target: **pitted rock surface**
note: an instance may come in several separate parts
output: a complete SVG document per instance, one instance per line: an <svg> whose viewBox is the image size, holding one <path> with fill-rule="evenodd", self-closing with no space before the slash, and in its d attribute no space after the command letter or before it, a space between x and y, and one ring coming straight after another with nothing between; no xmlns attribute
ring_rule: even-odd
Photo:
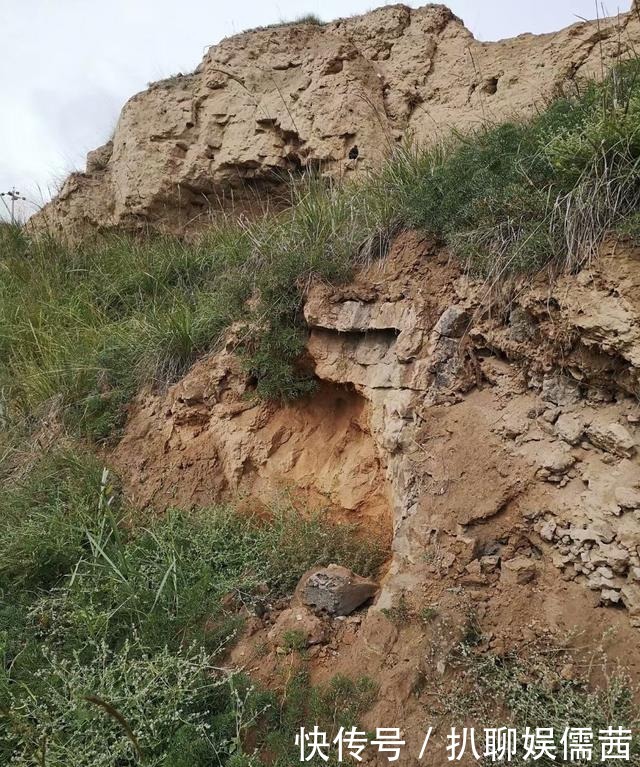
<svg viewBox="0 0 640 767"><path fill-rule="evenodd" d="M330 565L325 568L318 568L303 575L296 591L297 596L307 605L320 612L335 616L347 616L376 594L378 587L376 582L360 577L344 567L334 565Z"/></svg>
<svg viewBox="0 0 640 767"><path fill-rule="evenodd" d="M429 5L416 9L392 4L365 14L322 25L303 23L249 31L226 39L210 48L194 72L160 81L130 99L123 109L111 142L88 155L86 171L70 175L56 199L33 218L33 226L75 238L90 229L123 226L134 228L154 227L181 232L205 223L220 204L251 208L257 196L264 198L287 177L311 168L335 177L349 176L377 165L408 132L420 142L433 141L452 128L465 131L483 124L532 113L560 92L575 92L579 78L600 75L610 61L630 54L640 44L640 22L634 13L592 22L580 22L554 34L521 35L513 39L487 43L476 40L460 19L443 5ZM611 323L623 320L624 308L601 307L597 313L582 315L594 343L610 334ZM613 343L627 346L634 339L622 336Z"/></svg>

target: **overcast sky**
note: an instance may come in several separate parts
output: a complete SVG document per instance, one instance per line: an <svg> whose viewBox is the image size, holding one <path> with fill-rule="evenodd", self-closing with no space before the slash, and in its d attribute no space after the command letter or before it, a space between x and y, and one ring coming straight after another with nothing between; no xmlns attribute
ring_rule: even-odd
<svg viewBox="0 0 640 767"><path fill-rule="evenodd" d="M36 203L47 197L70 170L83 167L86 153L108 139L124 101L151 81L196 68L206 48L222 38L245 29L313 13L325 20L366 11L388 2L372 0L143 0L0 0L0 50L2 54L2 71L0 75L0 101L3 117L0 121L0 192L16 187ZM527 32L555 31L582 18L595 18L595 0L452 0L448 4L480 40L495 40ZM608 14L629 10L630 0L621 0L620 5L604 7ZM411 0L407 4L417 8L424 2Z"/></svg>

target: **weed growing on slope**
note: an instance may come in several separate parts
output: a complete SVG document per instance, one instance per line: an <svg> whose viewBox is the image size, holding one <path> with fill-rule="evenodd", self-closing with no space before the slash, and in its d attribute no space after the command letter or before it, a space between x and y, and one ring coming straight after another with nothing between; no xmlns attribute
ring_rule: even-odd
<svg viewBox="0 0 640 767"><path fill-rule="evenodd" d="M268 592L273 599L290 593L301 574L311 566L337 561L370 576L382 561L381 549L358 538L353 528L324 526L319 518L304 519L289 509L279 510L265 523L222 507L186 514L177 511L133 523L111 479L90 456L70 451L48 455L18 482L4 487L0 493L0 517L4 522L0 547L0 761L24 765L46 761L46 765L135 764L137 747L145 755L144 764L177 765L173 744L189 742L185 765L210 764L215 755L223 763L239 750L239 736L267 703L243 679L219 669L221 656L243 623L237 612L230 611L224 597L231 593L249 609ZM241 723L237 690L244 689Z"/></svg>
<svg viewBox="0 0 640 767"><path fill-rule="evenodd" d="M359 724L359 717L370 708L377 697L378 685L371 679L363 675L355 680L340 674L335 676L325 686L315 687L311 685L307 671L303 668L297 672L287 681L278 706L271 708L266 721L269 731L265 744L268 751L277 756L273 763L279 767L286 767L300 762L299 749L295 748L288 733L295 733L302 727L308 728L317 725L320 731L326 732L330 742L342 726L346 731ZM323 764L322 760L317 757L312 760L311 764ZM334 763L335 753L330 753L330 761Z"/></svg>
<svg viewBox="0 0 640 767"><path fill-rule="evenodd" d="M290 20L284 20L270 24L255 27L245 31L244 33L248 33L262 31L272 29L278 29L292 27L296 27L301 25L324 26L325 24L320 17L313 13L307 13Z"/></svg>
<svg viewBox="0 0 640 767"><path fill-rule="evenodd" d="M444 711L448 718L476 722L479 728L503 726L515 727L520 735L528 726L533 731L538 727L553 728L559 759L562 755L561 737L567 727L591 728L594 733L593 759L577 758L571 761L577 765L614 764L615 760L601 762L598 747L598 731L610 726L631 729L634 734L630 764L640 763L640 743L637 736L638 710L634 700L634 691L627 678L615 670L607 669L602 660L594 656L579 662L568 649L539 645L528 648L526 656L520 657L514 653L504 656L476 650L476 642L469 643L465 638L449 660L463 674L463 682L454 694L443 697ZM589 683L589 672L602 667L606 682L593 689ZM529 763L520 747L510 763L518 767ZM548 767L558 761L544 754L537 762ZM484 763L491 764L488 757Z"/></svg>

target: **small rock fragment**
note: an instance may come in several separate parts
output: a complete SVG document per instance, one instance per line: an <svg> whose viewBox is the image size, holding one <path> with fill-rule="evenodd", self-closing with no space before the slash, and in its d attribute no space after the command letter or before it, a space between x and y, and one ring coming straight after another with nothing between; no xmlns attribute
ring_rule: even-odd
<svg viewBox="0 0 640 767"><path fill-rule="evenodd" d="M640 585L636 583L627 583L622 586L620 594L624 605L632 616L636 616L640 615Z"/></svg>
<svg viewBox="0 0 640 767"><path fill-rule="evenodd" d="M620 424L615 422L607 422L600 419L596 419L587 427L586 432L589 441L596 447L604 451L620 457L631 458L636 451L635 440L626 428Z"/></svg>
<svg viewBox="0 0 640 767"><path fill-rule="evenodd" d="M552 445L547 449L543 453L540 460L541 464L541 476L551 481L559 482L561 477L573 466L576 460L568 447L563 443L558 443Z"/></svg>
<svg viewBox="0 0 640 767"><path fill-rule="evenodd" d="M508 584L525 584L530 582L535 579L537 572L535 564L529 557L523 556L519 556L502 562L501 571L501 581Z"/></svg>
<svg viewBox="0 0 640 767"><path fill-rule="evenodd" d="M541 395L543 400L552 402L557 405L563 407L575 404L580 401L581 397L579 384L571 377L559 374L550 374L543 378Z"/></svg>
<svg viewBox="0 0 640 767"><path fill-rule="evenodd" d="M544 520L536 526L536 530L542 539L551 542L554 540L554 535L556 531L557 527L556 522L552 519Z"/></svg>
<svg viewBox="0 0 640 767"><path fill-rule="evenodd" d="M564 413L559 416L555 424L555 431L556 435L569 444L573 446L577 445L581 440L584 433L585 424L583 420L578 416L574 414Z"/></svg>
<svg viewBox="0 0 640 767"><path fill-rule="evenodd" d="M398 637L398 629L395 624L386 617L382 611L373 609L369 611L362 625L363 639L368 648L377 653L384 654L388 653L395 643Z"/></svg>
<svg viewBox="0 0 640 767"><path fill-rule="evenodd" d="M511 311L509 317L509 332L512 338L518 342L525 342L535 337L536 333L536 323L526 310L516 304Z"/></svg>
<svg viewBox="0 0 640 767"><path fill-rule="evenodd" d="M491 573L495 572L499 564L500 557L496 555L490 555L481 557L479 561L480 565L481 572L486 573Z"/></svg>
<svg viewBox="0 0 640 767"><path fill-rule="evenodd" d="M640 490L628 487L620 487L615 489L615 498L616 502L621 508L633 510L640 508Z"/></svg>
<svg viewBox="0 0 640 767"><path fill-rule="evenodd" d="M604 588L601 592L601 602L605 604L618 604L621 598L619 590Z"/></svg>
<svg viewBox="0 0 640 767"><path fill-rule="evenodd" d="M441 336L449 338L460 338L468 328L469 322L469 314L461 307L456 305L452 305L443 312L434 326L434 332Z"/></svg>

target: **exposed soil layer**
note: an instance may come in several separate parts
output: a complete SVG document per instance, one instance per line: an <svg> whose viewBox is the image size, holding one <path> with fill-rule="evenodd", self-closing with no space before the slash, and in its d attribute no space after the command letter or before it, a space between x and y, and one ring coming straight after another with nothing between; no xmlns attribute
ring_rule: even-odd
<svg viewBox="0 0 640 767"><path fill-rule="evenodd" d="M391 536L390 505L381 458L370 432L368 403L351 388L328 383L321 385L312 399L280 408L255 400L242 383L237 362L231 355L197 363L185 379L170 389L166 396L146 396L134 407L126 434L115 452L114 461L135 503L156 508L206 506L246 495L265 504L292 503L299 508L324 510L334 521L369 524L387 546ZM229 386L228 380L235 375L237 386Z"/></svg>
<svg viewBox="0 0 640 767"><path fill-rule="evenodd" d="M354 677L364 672L381 686L377 702L364 723L374 726L401 726L415 740L436 710L433 697L458 694L461 677L452 664L452 652L472 620L481 638L480 652L528 654L539 642L594 649L640 678L640 488L639 442L640 304L638 250L625 241L606 241L599 259L578 274L511 284L497 296L469 277L432 240L408 231L397 237L386 260L372 265L346 286L311 285L303 311L309 328L308 357L320 384L316 395L281 409L251 397L251 384L229 349L199 362L169 392L145 395L133 406L125 436L112 457L131 497L141 505L207 505L241 493L249 507L271 502L285 491L299 508L324 507L330 519L360 521L366 534L384 537L390 544L390 560L374 604L345 619L323 618L323 641L309 649L306 664L316 682L342 672ZM274 624L288 604L276 603L250 622L232 658L270 686L281 687L301 661L272 642ZM599 680L601 666L586 663L569 672Z"/></svg>

